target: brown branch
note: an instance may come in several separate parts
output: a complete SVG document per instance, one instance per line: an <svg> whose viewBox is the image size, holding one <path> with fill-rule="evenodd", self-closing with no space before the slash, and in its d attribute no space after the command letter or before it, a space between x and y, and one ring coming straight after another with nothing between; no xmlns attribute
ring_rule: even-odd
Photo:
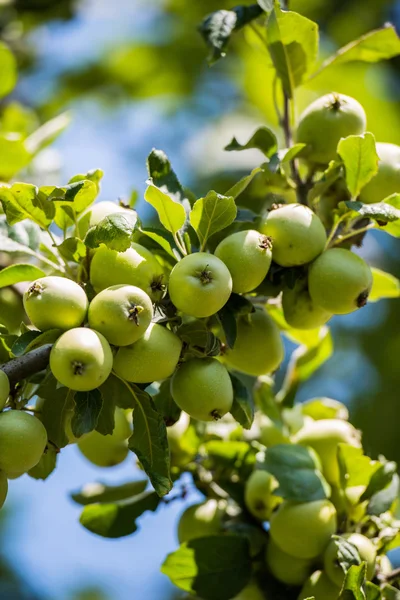
<svg viewBox="0 0 400 600"><path fill-rule="evenodd" d="M6 373L10 381L10 384L12 388L19 382L43 370L48 366L50 353L53 344L47 344L31 351L24 355L11 360L8 362L0 366L0 369Z"/></svg>

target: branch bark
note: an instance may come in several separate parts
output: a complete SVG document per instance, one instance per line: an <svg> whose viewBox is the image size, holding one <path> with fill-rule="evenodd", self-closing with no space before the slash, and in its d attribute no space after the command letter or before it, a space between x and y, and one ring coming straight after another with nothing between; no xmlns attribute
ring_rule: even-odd
<svg viewBox="0 0 400 600"><path fill-rule="evenodd" d="M46 344L20 357L15 358L0 366L0 369L6 373L10 381L10 386L13 388L18 382L43 370L48 366L52 344Z"/></svg>

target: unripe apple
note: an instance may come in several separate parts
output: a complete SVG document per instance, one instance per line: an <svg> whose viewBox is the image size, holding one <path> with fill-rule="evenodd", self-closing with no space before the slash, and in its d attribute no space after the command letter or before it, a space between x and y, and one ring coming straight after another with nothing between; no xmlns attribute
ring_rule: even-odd
<svg viewBox="0 0 400 600"><path fill-rule="evenodd" d="M307 286L303 281L297 281L293 289L285 288L282 295L282 306L285 319L289 326L298 329L303 329L305 330L318 328L327 323L332 316L332 313L328 312L313 302L309 293Z"/></svg>
<svg viewBox="0 0 400 600"><path fill-rule="evenodd" d="M88 435L80 437L77 445L82 454L92 463L100 467L111 467L119 464L128 456L128 440L132 432L125 413L122 409L117 407L115 411L115 425L113 433L105 436L96 431L92 431Z"/></svg>
<svg viewBox="0 0 400 600"><path fill-rule="evenodd" d="M315 260L310 267L308 281L310 295L313 302L325 310L334 314L345 314L350 313L362 307L366 304L373 280L371 270L367 263L360 257L348 250L340 248L332 248L325 252Z"/></svg>
<svg viewBox="0 0 400 600"><path fill-rule="evenodd" d="M5 472L1 471L0 472L0 509L1 509L5 502L7 496L8 490L8 481Z"/></svg>
<svg viewBox="0 0 400 600"><path fill-rule="evenodd" d="M171 384L171 394L177 405L195 419L202 421L211 421L220 419L231 409L233 401L233 387L227 370L219 361L213 358L196 358L182 364L172 377Z"/></svg>
<svg viewBox="0 0 400 600"><path fill-rule="evenodd" d="M260 231L272 239L272 259L281 266L286 267L305 265L310 262L323 252L327 239L324 227L318 216L309 208L300 204L289 204L277 208L270 211L265 219L261 222Z"/></svg>
<svg viewBox="0 0 400 600"><path fill-rule="evenodd" d="M191 506L184 511L180 518L177 531L179 543L182 544L197 538L205 537L219 534L221 529L221 521L222 511L217 501L213 499L208 500Z"/></svg>
<svg viewBox="0 0 400 600"><path fill-rule="evenodd" d="M151 323L142 337L133 344L119 349L114 359L114 371L120 377L128 381L136 383L148 383L165 379L171 376L174 372L177 366L180 356L182 345L182 341L173 333L168 329L159 324Z"/></svg>
<svg viewBox="0 0 400 600"><path fill-rule="evenodd" d="M3 410L6 404L8 397L10 393L10 384L9 379L6 373L2 370L0 370L0 411Z"/></svg>
<svg viewBox="0 0 400 600"><path fill-rule="evenodd" d="M63 385L73 390L80 391L89 391L102 385L111 373L113 362L113 356L109 344L102 334L87 328L74 328L61 335L52 347L50 355L50 368L56 379Z"/></svg>
<svg viewBox="0 0 400 600"><path fill-rule="evenodd" d="M337 526L336 509L329 500L317 500L312 502L296 503L292 501L285 501L271 517L270 528L271 537L281 550L297 558L313 559L319 556L325 549L332 535L336 532Z"/></svg>
<svg viewBox="0 0 400 600"><path fill-rule="evenodd" d="M278 482L271 474L263 470L255 470L246 481L244 498L247 509L253 516L261 521L269 520L273 510L281 503L282 499L272 493L278 488Z"/></svg>
<svg viewBox="0 0 400 600"><path fill-rule="evenodd" d="M233 600L266 600L266 596L262 593L258 585L254 582L250 582Z"/></svg>
<svg viewBox="0 0 400 600"><path fill-rule="evenodd" d="M232 291L232 280L230 272L223 262L216 256L203 252L188 255L176 264L171 272L169 282L169 292L171 300L177 309L190 316L199 318L208 317L218 312L227 302Z"/></svg>
<svg viewBox="0 0 400 600"><path fill-rule="evenodd" d="M102 201L94 204L84 211L80 216L78 223L78 230L79 236L82 240L90 228L96 225L106 217L112 214L124 212L130 213L131 211L111 201Z"/></svg>
<svg viewBox="0 0 400 600"><path fill-rule="evenodd" d="M349 444L355 447L361 447L359 432L349 423L340 419L324 419L316 421L310 421L298 432L293 437L293 442L299 444L312 447L316 451L320 458L324 475L328 482L335 485L339 483L340 475L337 455L339 442Z"/></svg>
<svg viewBox="0 0 400 600"><path fill-rule="evenodd" d="M46 447L47 441L47 435L46 430L40 420L25 411L13 410L0 413L0 470L9 475L26 472L32 468L38 463L42 456Z"/></svg>
<svg viewBox="0 0 400 600"><path fill-rule="evenodd" d="M378 555L377 558L377 569L380 574L384 576L388 575L392 572L393 568L392 564L387 555Z"/></svg>
<svg viewBox="0 0 400 600"><path fill-rule="evenodd" d="M35 327L42 331L53 329L67 330L80 326L85 319L89 303L86 295L83 289L75 282L66 278L55 276L47 276L39 279L32 283L24 294L23 300L25 310L30 320Z"/></svg>
<svg viewBox="0 0 400 600"><path fill-rule="evenodd" d="M132 344L142 337L150 324L153 317L153 309L150 297L141 289L135 286L127 285L116 285L101 291L92 301L89 306L88 317L89 326L104 335L110 344L118 346L126 346Z"/></svg>
<svg viewBox="0 0 400 600"><path fill-rule="evenodd" d="M190 424L190 418L188 414L182 411L178 420L174 425L167 427L167 433L170 451L178 453L181 451L180 441L182 437L187 430Z"/></svg>
<svg viewBox="0 0 400 600"><path fill-rule="evenodd" d="M26 320L26 317L21 296L12 288L0 288L0 321L7 329L10 334L19 333L21 323Z"/></svg>
<svg viewBox="0 0 400 600"><path fill-rule="evenodd" d="M312 569L312 563L309 559L297 558L290 555L282 551L272 539L270 539L266 551L266 562L269 570L276 579L287 585L298 586L302 585L308 577Z"/></svg>
<svg viewBox="0 0 400 600"><path fill-rule="evenodd" d="M279 329L276 324L263 307L257 306L254 312L240 317L237 322L237 337L233 348L227 348L223 358L229 366L250 375L257 376L268 374L276 370L280 365L284 357L284 348Z"/></svg>
<svg viewBox="0 0 400 600"><path fill-rule="evenodd" d="M376 150L379 157L378 170L377 174L371 179L361 191L360 196L360 201L367 204L380 202L389 196L395 193L400 193L400 146L388 143L376 143Z"/></svg>
<svg viewBox="0 0 400 600"><path fill-rule="evenodd" d="M298 600L306 600L310 598L314 598L314 600L338 600L341 588L335 585L323 571L315 571L305 583L298 597Z"/></svg>
<svg viewBox="0 0 400 600"><path fill-rule="evenodd" d="M97 293L111 286L118 285L130 285L139 287L147 293L154 302L159 301L163 296L165 285L165 278L163 269L152 254L148 249L136 243L132 243L130 248L123 252L119 252L110 249L102 244L95 252L91 263L90 272L90 282Z"/></svg>
<svg viewBox="0 0 400 600"><path fill-rule="evenodd" d="M352 533L343 535L344 539L355 546L359 553L361 560L366 562L367 568L366 576L368 580L372 579L375 573L376 549L372 541L365 536L357 533ZM338 541L332 538L325 551L323 561L325 572L334 584L341 587L345 577L345 573L340 565L338 561Z"/></svg>
<svg viewBox="0 0 400 600"><path fill-rule="evenodd" d="M253 230L248 230L231 234L219 243L215 251L215 255L227 266L232 277L232 291L236 293L246 293L251 291L261 284L268 272L271 264L272 256L271 248L272 244L268 237L261 234L257 231Z"/></svg>
<svg viewBox="0 0 400 600"><path fill-rule="evenodd" d="M289 438L286 434L283 428L278 426L275 422L266 415L261 415L259 418L259 424L260 436L259 441L268 448L275 445L289 442Z"/></svg>
<svg viewBox="0 0 400 600"><path fill-rule="evenodd" d="M361 104L351 97L336 93L331 93L317 99L306 108L300 116L296 133L296 142L307 144L307 160L318 165L326 165L337 157L337 145L341 138L351 135L358 135L364 133L366 128L366 117L365 112Z"/></svg>

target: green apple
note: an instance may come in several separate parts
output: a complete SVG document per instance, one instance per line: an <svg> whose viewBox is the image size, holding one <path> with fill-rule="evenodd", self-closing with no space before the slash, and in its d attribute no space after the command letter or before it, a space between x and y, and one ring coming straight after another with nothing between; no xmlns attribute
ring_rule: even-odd
<svg viewBox="0 0 400 600"><path fill-rule="evenodd" d="M41 331L45 331L51 329L57 329L66 330L78 327L82 324L86 316L89 302L83 289L75 282L66 278L55 276L49 276L38 279L31 284L24 294L23 299L25 310L30 320L35 327Z"/></svg>
<svg viewBox="0 0 400 600"><path fill-rule="evenodd" d="M377 553L376 548L372 541L365 536L358 533L343 534L344 539L355 546L359 553L361 560L366 562L367 568L367 579L371 580L375 573L375 565ZM341 587L345 577L345 573L340 565L338 561L338 540L332 538L325 551L323 561L325 572L334 584Z"/></svg>
<svg viewBox="0 0 400 600"><path fill-rule="evenodd" d="M84 211L80 216L78 223L78 233L80 238L83 239L90 228L96 225L106 217L112 214L124 212L129 213L132 211L110 201L102 201L94 204Z"/></svg>
<svg viewBox="0 0 400 600"><path fill-rule="evenodd" d="M377 570L380 574L384 576L388 575L392 572L393 568L391 562L387 556L388 555L378 555L377 558Z"/></svg>
<svg viewBox="0 0 400 600"><path fill-rule="evenodd" d="M337 531L337 519L335 507L329 500L317 500L312 502L300 503L288 501L283 502L271 516L270 529L271 537L281 550L297 558L313 559L322 554L329 542L332 535Z"/></svg>
<svg viewBox="0 0 400 600"><path fill-rule="evenodd" d="M352 135L360 135L366 131L366 117L365 112L361 104L351 97L336 93L331 93L317 99L306 108L300 116L295 137L297 143L304 143L308 145L306 159L311 163L319 165L326 165L337 157L337 146L340 139Z"/></svg>
<svg viewBox="0 0 400 600"><path fill-rule="evenodd" d="M71 329L60 336L51 349L50 358L50 368L56 379L63 385L73 390L80 391L89 391L102 385L111 373L113 362L113 356L109 344L102 334L88 328Z"/></svg>
<svg viewBox="0 0 400 600"><path fill-rule="evenodd" d="M269 570L276 579L287 585L298 586L302 585L309 576L312 569L312 563L309 559L297 558L290 555L281 550L279 546L270 538L266 551L266 562Z"/></svg>
<svg viewBox="0 0 400 600"><path fill-rule="evenodd" d="M4 504L7 496L8 490L8 482L6 474L2 471L0 471L0 507L1 509Z"/></svg>
<svg viewBox="0 0 400 600"><path fill-rule="evenodd" d="M92 463L100 467L111 467L120 464L128 456L128 439L131 435L132 431L124 411L117 407L115 411L115 425L113 433L105 436L96 431L92 431L87 435L79 438L77 446L83 455Z"/></svg>
<svg viewBox="0 0 400 600"><path fill-rule="evenodd" d="M14 334L14 333L19 334L21 322L25 321L26 317L21 296L12 288L0 288L0 322L8 329L9 333Z"/></svg>
<svg viewBox="0 0 400 600"><path fill-rule="evenodd" d="M272 239L272 258L280 266L287 267L304 265L310 262L323 252L327 240L324 226L318 216L309 208L300 204L288 204L271 210L260 224L260 231Z"/></svg>
<svg viewBox="0 0 400 600"><path fill-rule="evenodd" d="M95 251L91 264L90 271L90 282L97 293L111 286L118 285L130 285L139 287L147 293L154 302L159 301L163 296L165 285L165 278L163 269L151 252L145 247L135 243L132 243L130 248L124 252L119 252L110 249L103 245Z"/></svg>
<svg viewBox="0 0 400 600"><path fill-rule="evenodd" d="M177 533L179 542L181 544L185 543L197 538L205 537L219 534L221 530L221 521L222 511L217 501L212 498L204 502L192 505L184 511L179 520Z"/></svg>
<svg viewBox="0 0 400 600"><path fill-rule="evenodd" d="M0 411L4 409L5 406L10 393L10 384L9 379L7 375L4 371L0 369Z"/></svg>
<svg viewBox="0 0 400 600"><path fill-rule="evenodd" d="M306 330L318 328L328 322L333 315L314 303L309 293L307 283L303 280L298 280L293 288L285 288L282 295L282 306L285 319L288 325L296 329Z"/></svg>
<svg viewBox="0 0 400 600"><path fill-rule="evenodd" d="M314 598L314 600L338 600L340 594L341 588L335 585L323 571L315 571L305 583L298 597L298 600L306 600L310 598Z"/></svg>
<svg viewBox="0 0 400 600"><path fill-rule="evenodd" d="M45 450L47 442L47 435L46 430L40 420L25 411L13 410L0 413L0 470L9 475L26 472L35 466L41 458Z"/></svg>
<svg viewBox="0 0 400 600"><path fill-rule="evenodd" d="M371 270L368 264L360 257L348 250L340 248L332 248L325 252L315 260L310 267L308 280L309 292L314 304L333 314L345 314L350 313L362 307L366 304L373 280Z"/></svg>
<svg viewBox="0 0 400 600"><path fill-rule="evenodd" d="M263 307L257 306L254 312L240 317L237 322L237 337L233 348L227 348L224 357L224 361L231 367L250 375L258 376L270 373L276 370L280 365L284 357L284 348L279 328Z"/></svg>
<svg viewBox="0 0 400 600"><path fill-rule="evenodd" d="M230 377L225 367L217 360L213 358L196 358L182 364L172 377L171 384L171 394L177 405L195 419L202 421L218 420L231 410L233 399L233 389Z"/></svg>
<svg viewBox="0 0 400 600"><path fill-rule="evenodd" d="M126 346L132 344L142 337L150 324L153 317L153 309L151 300L147 293L138 287L129 285L114 285L100 292L92 301L89 306L88 317L89 326L102 334L107 339L109 343L118 346Z"/></svg>
<svg viewBox="0 0 400 600"><path fill-rule="evenodd" d="M278 482L271 474L263 470L255 470L246 481L244 498L246 507L253 516L261 521L265 521L269 520L273 510L281 503L282 499L272 493L278 488Z"/></svg>
<svg viewBox="0 0 400 600"><path fill-rule="evenodd" d="M259 587L256 582L252 581L232 600L266 600L266 596L262 593Z"/></svg>
<svg viewBox="0 0 400 600"><path fill-rule="evenodd" d="M259 422L258 424L260 432L259 441L268 448L275 445L289 442L289 438L285 431L283 426L280 426L269 417L266 415L261 415L259 418Z"/></svg>
<svg viewBox="0 0 400 600"><path fill-rule="evenodd" d="M248 230L231 234L221 241L215 250L215 254L228 268L232 278L232 291L236 293L247 293L259 286L266 276L270 268L272 257L271 249L272 245L269 238L254 230Z"/></svg>
<svg viewBox="0 0 400 600"><path fill-rule="evenodd" d="M389 196L395 193L400 193L400 146L388 143L376 143L376 150L379 157L378 170L377 174L365 185L360 194L360 201L367 204L380 202Z"/></svg>
<svg viewBox="0 0 400 600"><path fill-rule="evenodd" d="M177 309L190 316L199 318L211 316L218 312L227 302L232 291L232 277L227 267L219 258L211 254L200 252L188 255L176 264L171 272L169 282L169 294L172 302Z"/></svg>
<svg viewBox="0 0 400 600"><path fill-rule="evenodd" d="M120 377L128 381L136 383L148 383L165 379L171 376L174 372L177 366L180 356L182 346L182 342L177 336L164 326L155 323L151 323L141 338L132 345L120 348L114 358L114 371Z"/></svg>
<svg viewBox="0 0 400 600"><path fill-rule="evenodd" d="M316 451L320 458L324 475L328 482L334 485L339 483L340 475L337 455L339 443L349 444L355 447L361 447L360 436L359 432L349 423L340 419L325 419L316 421L308 421L306 425L298 432L293 437L293 442L299 444L312 447Z"/></svg>

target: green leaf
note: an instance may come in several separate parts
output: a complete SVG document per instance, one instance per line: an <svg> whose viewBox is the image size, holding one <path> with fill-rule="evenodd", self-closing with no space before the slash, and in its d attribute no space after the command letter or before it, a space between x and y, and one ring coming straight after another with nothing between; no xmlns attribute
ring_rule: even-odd
<svg viewBox="0 0 400 600"><path fill-rule="evenodd" d="M159 388L158 393L153 396L153 400L156 407L157 411L161 413L165 422L167 426L171 426L175 424L179 419L181 414L181 410L176 404L172 397L170 390L170 381L169 379L162 382Z"/></svg>
<svg viewBox="0 0 400 600"><path fill-rule="evenodd" d="M332 185L336 181L341 177L343 168L341 163L335 161L331 161L327 169L323 172L321 176L311 189L308 194L308 200L310 203L312 202L324 194Z"/></svg>
<svg viewBox="0 0 400 600"><path fill-rule="evenodd" d="M12 225L27 218L33 220L36 224L45 229L50 225L55 215L55 209L54 205L44 194L40 194L37 187L31 184L20 183L16 183L9 187L0 187L0 199L9 224Z"/></svg>
<svg viewBox="0 0 400 600"><path fill-rule="evenodd" d="M376 268L371 268L373 279L372 289L368 298L368 302L374 302L384 298L396 298L400 297L400 281L392 275Z"/></svg>
<svg viewBox="0 0 400 600"><path fill-rule="evenodd" d="M177 257L171 245L171 243L167 237L167 233L160 229L152 228L149 227L145 228L141 228L139 231L160 246L164 251L176 261L177 261Z"/></svg>
<svg viewBox="0 0 400 600"><path fill-rule="evenodd" d="M350 193L353 198L357 197L362 189L378 171L378 164L379 158L376 150L375 139L373 135L368 132L362 135L352 135L341 139L338 144L337 151L344 164L345 170L345 180Z"/></svg>
<svg viewBox="0 0 400 600"><path fill-rule="evenodd" d="M333 350L333 344L332 337L328 328L324 327L319 331L317 344L309 346L301 346L293 352L287 369L283 385L277 397L279 402L288 407L292 407L296 393L300 384L308 379L332 356Z"/></svg>
<svg viewBox="0 0 400 600"><path fill-rule="evenodd" d="M249 389L244 385L240 379L232 374L230 374L234 393L234 398L232 407L230 412L237 422L242 425L246 429L250 429L254 420L254 403L252 395Z"/></svg>
<svg viewBox="0 0 400 600"><path fill-rule="evenodd" d="M288 148L278 151L279 158L281 163L285 163L289 162L302 155L303 151L307 146L306 144L302 143L297 143L292 146Z"/></svg>
<svg viewBox="0 0 400 600"><path fill-rule="evenodd" d="M148 480L138 480L119 485L110 486L99 482L86 484L81 490L71 493L71 498L77 503L84 506L96 503L109 503L124 500L143 493L148 483Z"/></svg>
<svg viewBox="0 0 400 600"><path fill-rule="evenodd" d="M205 197L196 201L189 215L190 222L197 234L201 246L200 250L204 250L209 237L229 226L235 219L237 213L237 209L233 198L221 195L214 191L210 191Z"/></svg>
<svg viewBox="0 0 400 600"><path fill-rule="evenodd" d="M255 167L250 174L244 177L230 188L224 195L227 197L231 197L235 200L240 196L250 184L257 174L261 173L264 170L260 167Z"/></svg>
<svg viewBox="0 0 400 600"><path fill-rule="evenodd" d="M277 1L270 15L267 24L267 45L278 76L282 82L283 89L289 98L293 97L294 91L303 81L314 65L318 51L318 27L316 23L295 12L281 10Z"/></svg>
<svg viewBox="0 0 400 600"><path fill-rule="evenodd" d="M5 268L0 271L0 288L13 285L20 282L30 282L38 278L46 276L42 270L35 266L30 264L14 264Z"/></svg>
<svg viewBox="0 0 400 600"><path fill-rule="evenodd" d="M27 150L23 138L16 134L0 134L0 181L8 181L30 163L32 157Z"/></svg>
<svg viewBox="0 0 400 600"><path fill-rule="evenodd" d="M208 61L211 65L221 58L225 57L226 53L225 51L233 33L246 25L260 16L263 12L261 7L257 5L252 5L248 6L237 6L230 10L219 10L212 13L205 18L199 27L200 33L210 49Z"/></svg>
<svg viewBox="0 0 400 600"><path fill-rule="evenodd" d="M136 496L131 500L127 500L113 503L91 504L85 506L80 517L80 523L91 532L106 538L117 538L129 535L135 532L138 528L136 521L144 512L149 510L154 512L158 507L160 500L155 492L148 491Z"/></svg>
<svg viewBox="0 0 400 600"><path fill-rule="evenodd" d="M45 400L41 409L41 413L40 418L47 431L49 441L58 448L64 448L69 442L64 428L66 413L72 405L73 401L73 392L67 388L63 387L57 387L57 382L53 376L49 374L39 388L37 392L38 397Z"/></svg>
<svg viewBox="0 0 400 600"><path fill-rule="evenodd" d="M375 493L371 498L368 505L367 510L368 514L377 516L389 510L391 510L399 495L400 486L400 482L398 474L394 474L391 481L387 487Z"/></svg>
<svg viewBox="0 0 400 600"><path fill-rule="evenodd" d="M54 449L50 447L45 452L37 465L28 471L28 475L34 479L39 480L46 480L56 467L57 462L58 452Z"/></svg>
<svg viewBox="0 0 400 600"><path fill-rule="evenodd" d="M267 449L262 467L274 476L279 481L279 488L273 492L276 495L282 497L287 500L302 502L308 502L325 498L329 496L330 490L329 486L320 472L315 457L308 448L300 445L292 444L278 444Z"/></svg>
<svg viewBox="0 0 400 600"><path fill-rule="evenodd" d="M153 149L147 159L147 167L149 176L151 179L153 184L163 192L169 195L174 200L177 202L182 203L186 200L187 195L177 177L166 154L162 150Z"/></svg>
<svg viewBox="0 0 400 600"><path fill-rule="evenodd" d="M372 204L363 204L362 202L354 201L345 201L344 203L347 207L361 216L375 220L380 226L395 222L396 229L399 228L399 234L400 232L400 223L396 223L400 220L400 207L398 208L384 201ZM385 231L389 231L388 230L385 226Z"/></svg>
<svg viewBox="0 0 400 600"><path fill-rule="evenodd" d="M12 91L16 84L17 78L17 65L16 60L13 54L9 48L2 42L0 42L0 66L1 70L0 87L0 97L3 97L8 94Z"/></svg>
<svg viewBox="0 0 400 600"><path fill-rule="evenodd" d="M86 247L84 243L79 238L73 237L69 237L64 240L61 244L57 246L59 252L66 260L71 261L78 263L86 256Z"/></svg>
<svg viewBox="0 0 400 600"><path fill-rule="evenodd" d="M29 136L25 139L25 146L29 153L33 155L37 153L55 140L67 127L71 121L70 114L65 112L48 121L41 126Z"/></svg>
<svg viewBox="0 0 400 600"><path fill-rule="evenodd" d="M338 445L338 459L340 474L340 478L343 489L346 487L367 486L372 476L380 468L380 463L371 459L363 454L362 448L355 447L350 445L342 443Z"/></svg>
<svg viewBox="0 0 400 600"><path fill-rule="evenodd" d="M158 214L160 221L165 228L172 233L175 234L182 228L186 220L186 212L184 206L173 200L170 196L154 185L151 182L144 195L146 201L154 207Z"/></svg>
<svg viewBox="0 0 400 600"><path fill-rule="evenodd" d="M398 216L400 212L400 194L396 193L384 199L383 202L386 205L393 208L397 212L392 216L396 216L397 218L386 223L381 226L381 229L390 235L396 237L400 237L400 221ZM382 223L377 223L380 225Z"/></svg>
<svg viewBox="0 0 400 600"><path fill-rule="evenodd" d="M107 216L96 225L89 229L85 237L84 242L87 247L94 249L100 246L100 244L104 244L109 248L119 252L123 252L130 248L132 240L132 236L137 227L138 221L137 213L134 211L115 213Z"/></svg>
<svg viewBox="0 0 400 600"><path fill-rule="evenodd" d="M0 217L0 235L3 236L8 237L12 240L27 247L31 250L38 250L40 245L41 231L39 226L35 223L28 219L24 220L13 225L12 226L7 223L6 217L3 213Z"/></svg>
<svg viewBox="0 0 400 600"><path fill-rule="evenodd" d="M238 594L249 582L251 575L251 564L248 541L243 537L231 535L233 536L212 536L195 539L180 546L178 550L168 555L160 570L170 578L176 586L192 594L198 595L205 600L229 600Z"/></svg>
<svg viewBox="0 0 400 600"><path fill-rule="evenodd" d="M233 348L237 337L237 325L236 318L240 315L248 314L255 311L254 305L244 297L238 294L232 293L228 301L222 309L218 313L218 318L220 322L226 339L225 340L227 344L230 348Z"/></svg>
<svg viewBox="0 0 400 600"><path fill-rule="evenodd" d="M26 349L30 343L40 336L41 336L41 332L34 330L28 330L16 339L11 348L12 353L15 357L23 355L25 353Z"/></svg>
<svg viewBox="0 0 400 600"><path fill-rule="evenodd" d="M87 433L93 431L96 427L103 401L101 392L97 389L86 392L75 392L74 399L75 404L73 416L71 422L71 427L73 435L78 438Z"/></svg>
<svg viewBox="0 0 400 600"><path fill-rule="evenodd" d="M24 352L25 354L30 351L40 347L47 344L53 344L64 331L57 329L52 329L41 333L39 331L39 335L33 336L31 340L26 344Z"/></svg>
<svg viewBox="0 0 400 600"><path fill-rule="evenodd" d="M238 151L250 149L258 149L268 157L270 157L277 151L278 147L277 139L274 133L267 127L263 126L256 130L247 143L243 145L238 142L235 137L232 140L225 148L226 151Z"/></svg>
<svg viewBox="0 0 400 600"><path fill-rule="evenodd" d="M337 561L341 567L343 571L343 576L347 573L351 566L355 565L357 566L361 564L361 560L359 552L355 545L346 540L346 539L339 536L333 536L337 549Z"/></svg>
<svg viewBox="0 0 400 600"><path fill-rule="evenodd" d="M382 600L381 591L380 587L376 585L369 581L367 581L365 585L366 589L366 600Z"/></svg>
<svg viewBox="0 0 400 600"><path fill-rule="evenodd" d="M397 471L397 466L395 462L389 461L381 464L377 470L373 474L370 480L366 489L362 495L360 499L361 502L369 499L375 494L380 491L384 489L392 482L393 478Z"/></svg>
<svg viewBox="0 0 400 600"><path fill-rule="evenodd" d="M96 187L98 193L100 190L100 183L105 173L100 169L93 169L84 174L78 174L74 176L69 180L69 184L81 181L88 180L94 183Z"/></svg>
<svg viewBox="0 0 400 600"><path fill-rule="evenodd" d="M350 567L346 575L342 589L339 596L339 600L365 600L366 598L363 586L366 575L366 563L364 562L359 565L354 565Z"/></svg>
<svg viewBox="0 0 400 600"><path fill-rule="evenodd" d="M371 31L341 48L333 55L324 61L320 68L310 78L318 75L330 67L354 61L360 61L372 63L392 58L400 54L400 40L393 25L389 24L382 28Z"/></svg>
<svg viewBox="0 0 400 600"><path fill-rule="evenodd" d="M64 230L75 225L76 217L78 216L93 203L98 193L98 183L90 180L81 180L68 184L60 188L52 186L40 187L40 191L45 195L56 205L56 214L54 219L57 226Z"/></svg>
<svg viewBox="0 0 400 600"><path fill-rule="evenodd" d="M110 435L113 433L115 426L115 407L116 409L115 397L112 392L113 388L112 378L108 378L105 383L100 386L99 390L102 396L102 404L95 428L95 430L104 435Z"/></svg>

